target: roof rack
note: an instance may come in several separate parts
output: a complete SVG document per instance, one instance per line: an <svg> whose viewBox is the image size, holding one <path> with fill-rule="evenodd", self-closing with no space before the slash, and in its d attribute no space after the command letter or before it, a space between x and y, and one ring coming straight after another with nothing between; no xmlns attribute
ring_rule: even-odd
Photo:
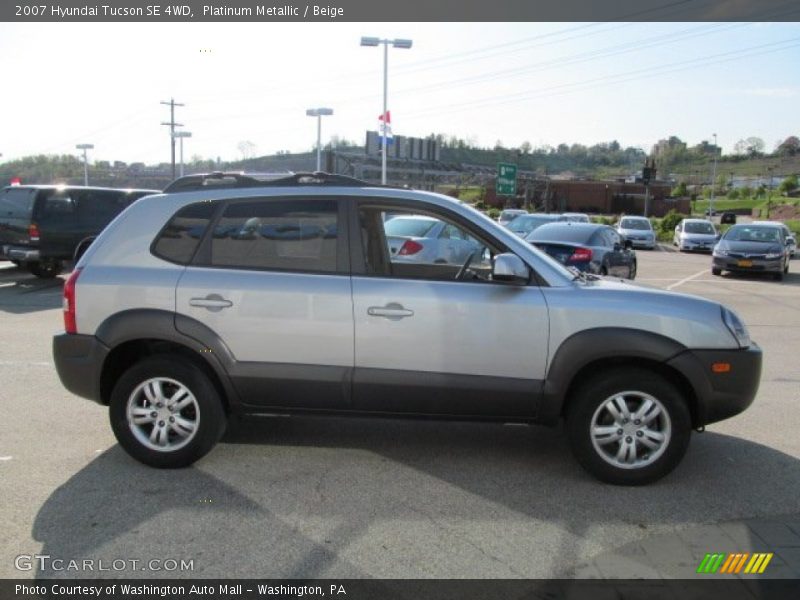
<svg viewBox="0 0 800 600"><path fill-rule="evenodd" d="M270 187L283 187L309 185L342 186L355 187L396 187L369 183L365 181L343 175L319 172L305 173L292 173L287 176L280 175L276 176L253 174L246 174L242 172L216 172L184 176L173 181L162 191L166 193L172 193L201 190L217 186L223 186L235 188Z"/></svg>

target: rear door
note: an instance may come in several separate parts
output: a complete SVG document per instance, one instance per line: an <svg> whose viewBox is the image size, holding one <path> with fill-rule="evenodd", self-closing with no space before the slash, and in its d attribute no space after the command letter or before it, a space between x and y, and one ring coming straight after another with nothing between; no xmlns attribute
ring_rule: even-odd
<svg viewBox="0 0 800 600"><path fill-rule="evenodd" d="M206 234L193 264L187 268L178 285L176 297L176 312L201 323L212 330L230 350L235 360L229 375L245 403L262 407L339 409L348 407L354 355L353 309L343 200L327 197L318 199L313 197L265 198L230 201L224 206L221 216Z"/></svg>
<svg viewBox="0 0 800 600"><path fill-rule="evenodd" d="M73 189L67 188L42 189L38 194L33 216L40 232L40 256L44 258L71 259L76 243L86 235L78 217L78 197L80 193Z"/></svg>

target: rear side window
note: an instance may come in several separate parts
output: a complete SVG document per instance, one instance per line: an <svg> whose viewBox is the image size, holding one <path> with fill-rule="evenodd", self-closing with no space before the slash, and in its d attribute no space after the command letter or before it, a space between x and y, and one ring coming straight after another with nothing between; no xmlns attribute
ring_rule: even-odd
<svg viewBox="0 0 800 600"><path fill-rule="evenodd" d="M76 211L76 201L72 194L67 190L54 190L41 193L38 211L38 218L42 220L60 220L73 217Z"/></svg>
<svg viewBox="0 0 800 600"><path fill-rule="evenodd" d="M105 224L109 222L127 206L129 199L126 193L108 190L86 190L77 195L78 205L78 209L84 219Z"/></svg>
<svg viewBox="0 0 800 600"><path fill-rule="evenodd" d="M186 206L175 214L161 232L152 247L153 254L168 261L183 264L189 263L205 233L215 210L215 204L210 202L203 202Z"/></svg>
<svg viewBox="0 0 800 600"><path fill-rule="evenodd" d="M338 203L334 200L293 199L272 201L240 202L229 205L214 229L211 245L211 262L213 266L331 273L337 271Z"/></svg>
<svg viewBox="0 0 800 600"><path fill-rule="evenodd" d="M11 187L0 190L0 220L4 217L25 218L29 218L32 212L34 194L34 190L23 188L15 188Z"/></svg>

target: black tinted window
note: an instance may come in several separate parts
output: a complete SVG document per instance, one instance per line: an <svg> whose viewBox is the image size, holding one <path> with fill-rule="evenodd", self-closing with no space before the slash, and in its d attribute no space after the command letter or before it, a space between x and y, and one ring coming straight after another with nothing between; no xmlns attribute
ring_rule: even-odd
<svg viewBox="0 0 800 600"><path fill-rule="evenodd" d="M229 205L213 232L211 256L213 266L324 272L333 272L337 271L338 206L335 200L277 200L239 203Z"/></svg>
<svg viewBox="0 0 800 600"><path fill-rule="evenodd" d="M216 206L210 202L204 202L187 206L176 213L163 230L154 244L153 249L154 254L169 261L184 264L188 263L191 259L207 228Z"/></svg>
<svg viewBox="0 0 800 600"><path fill-rule="evenodd" d="M30 189L9 187L0 191L0 217L28 218L31 214L33 205L34 191Z"/></svg>
<svg viewBox="0 0 800 600"><path fill-rule="evenodd" d="M43 220L54 219L62 219L70 217L76 213L75 199L69 191L65 190L55 190L55 191L43 193L44 196L40 203L39 214L39 218Z"/></svg>
<svg viewBox="0 0 800 600"><path fill-rule="evenodd" d="M78 209L81 214L89 218L89 220L99 222L109 222L126 207L129 202L129 197L124 191L98 190L88 190L80 192L77 196Z"/></svg>

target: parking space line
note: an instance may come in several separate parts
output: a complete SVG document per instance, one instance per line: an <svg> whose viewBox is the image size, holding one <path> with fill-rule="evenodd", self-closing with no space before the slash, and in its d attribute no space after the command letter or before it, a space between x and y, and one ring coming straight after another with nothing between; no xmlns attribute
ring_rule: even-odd
<svg viewBox="0 0 800 600"><path fill-rule="evenodd" d="M669 286L667 286L666 290L671 290L698 277L707 273L708 269L706 268L673 284Z"/></svg>
<svg viewBox="0 0 800 600"><path fill-rule="evenodd" d="M55 365L51 362L43 361L14 361L0 360L0 366L22 366L27 365L42 366L46 366L50 367Z"/></svg>

